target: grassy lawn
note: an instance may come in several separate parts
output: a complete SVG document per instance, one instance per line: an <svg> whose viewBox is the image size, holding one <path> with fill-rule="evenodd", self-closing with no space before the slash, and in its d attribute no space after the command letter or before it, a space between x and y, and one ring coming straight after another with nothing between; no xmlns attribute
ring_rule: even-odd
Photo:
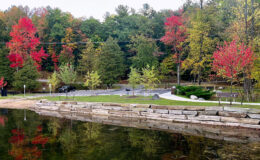
<svg viewBox="0 0 260 160"><path fill-rule="evenodd" d="M218 104L216 103L208 103L192 102L178 101L163 99L162 98L158 100L152 100L152 97L147 97L139 96L134 98L130 98L127 96L110 95L107 95L103 96L88 96L74 97L74 99L73 101L84 102L104 102L123 103L142 104L146 104L165 105L171 105L190 106L218 106ZM59 101L64 100L67 98L63 96L59 97L51 97L47 96L49 97L45 97L37 98L38 99L46 99L52 101ZM234 107L241 107L256 108L260 109L260 106L256 106L244 105L243 106L239 105L231 105ZM69 99L72 99L73 97L69 97ZM228 104L225 104L225 106L228 106Z"/></svg>
<svg viewBox="0 0 260 160"><path fill-rule="evenodd" d="M24 94L19 94L15 95L9 95L6 97L4 97L0 96L0 99L9 99L22 98L24 97ZM32 96L35 94L25 94L25 97Z"/></svg>

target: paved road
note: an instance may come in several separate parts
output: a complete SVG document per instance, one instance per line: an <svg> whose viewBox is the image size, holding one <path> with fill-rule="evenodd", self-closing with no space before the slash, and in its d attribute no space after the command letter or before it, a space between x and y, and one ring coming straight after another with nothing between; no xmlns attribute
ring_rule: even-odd
<svg viewBox="0 0 260 160"><path fill-rule="evenodd" d="M132 90L130 91L126 91L125 88L120 88L122 89L118 89L98 90L92 91L94 90L79 90L71 92L68 93L68 96L83 96L100 95L131 95L133 94ZM151 95L158 94L158 95L166 93L170 91L170 89L158 89L150 91L146 91L143 89L136 89L135 91L135 95L147 96ZM50 96L50 94L48 93L44 94L36 94L30 97L39 97ZM66 93L52 93L51 96L66 96Z"/></svg>
<svg viewBox="0 0 260 160"><path fill-rule="evenodd" d="M171 100L182 101L194 102L209 103L219 103L219 101L211 101L203 100L205 101L197 100L193 100L188 98L180 97L175 95L171 95L171 92L167 92L167 93L160 94L159 96L162 98ZM260 103L242 103L245 105L259 105L260 108ZM221 101L222 104L229 104L230 102L225 101ZM232 104L242 104L239 102L232 102Z"/></svg>

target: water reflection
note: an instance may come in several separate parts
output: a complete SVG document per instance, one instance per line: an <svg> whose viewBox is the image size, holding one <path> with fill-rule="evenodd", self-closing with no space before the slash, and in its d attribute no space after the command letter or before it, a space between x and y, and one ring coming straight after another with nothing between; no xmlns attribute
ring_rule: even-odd
<svg viewBox="0 0 260 160"><path fill-rule="evenodd" d="M9 143L11 144L11 149L8 151L11 156L16 160L25 160L23 159L30 160L36 160L40 158L42 154L42 150L45 148L45 144L48 142L48 138L42 135L42 126L38 126L35 132L35 136L34 137L30 137L25 133L23 129L11 129L12 135L9 139Z"/></svg>
<svg viewBox="0 0 260 160"><path fill-rule="evenodd" d="M260 159L260 143L251 143L243 144L209 139L207 138L174 133L170 133L159 131L104 125L97 123L83 122L40 116L32 112L27 111L26 116L27 121L24 121L24 111L15 110L11 110L5 113L1 112L0 117L0 160L15 159L20 160L55 159L80 159L103 160L124 160L128 159L139 160L152 160L156 159L167 160L188 160L192 159L196 160L211 159Z"/></svg>
<svg viewBox="0 0 260 160"><path fill-rule="evenodd" d="M5 116L0 116L0 125L4 127L5 126L5 122L9 119Z"/></svg>

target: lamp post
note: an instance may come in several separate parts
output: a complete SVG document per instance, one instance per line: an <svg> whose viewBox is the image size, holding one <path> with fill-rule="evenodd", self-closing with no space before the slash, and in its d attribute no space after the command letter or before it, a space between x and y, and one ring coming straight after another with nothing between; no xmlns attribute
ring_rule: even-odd
<svg viewBox="0 0 260 160"><path fill-rule="evenodd" d="M24 110L24 121L28 120L27 119L26 114L26 110Z"/></svg>
<svg viewBox="0 0 260 160"><path fill-rule="evenodd" d="M24 85L24 98L25 96L26 85Z"/></svg>
<svg viewBox="0 0 260 160"><path fill-rule="evenodd" d="M53 85L49 84L50 94L51 97L52 86Z"/></svg>

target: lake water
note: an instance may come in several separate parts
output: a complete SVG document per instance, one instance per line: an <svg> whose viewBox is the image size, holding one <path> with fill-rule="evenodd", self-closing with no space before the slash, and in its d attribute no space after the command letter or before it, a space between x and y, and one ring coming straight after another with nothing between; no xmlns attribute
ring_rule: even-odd
<svg viewBox="0 0 260 160"><path fill-rule="evenodd" d="M107 160L195 160L227 159L230 160L245 160L249 159L256 160L260 160L260 142L255 142L241 143L212 139L201 136L194 136L178 133L172 133L163 131L149 130L126 127L122 127L113 125L106 125L97 123L76 121L67 119L61 119L52 117L42 116L30 111L0 109L0 160L11 160L13 159L20 160Z"/></svg>

